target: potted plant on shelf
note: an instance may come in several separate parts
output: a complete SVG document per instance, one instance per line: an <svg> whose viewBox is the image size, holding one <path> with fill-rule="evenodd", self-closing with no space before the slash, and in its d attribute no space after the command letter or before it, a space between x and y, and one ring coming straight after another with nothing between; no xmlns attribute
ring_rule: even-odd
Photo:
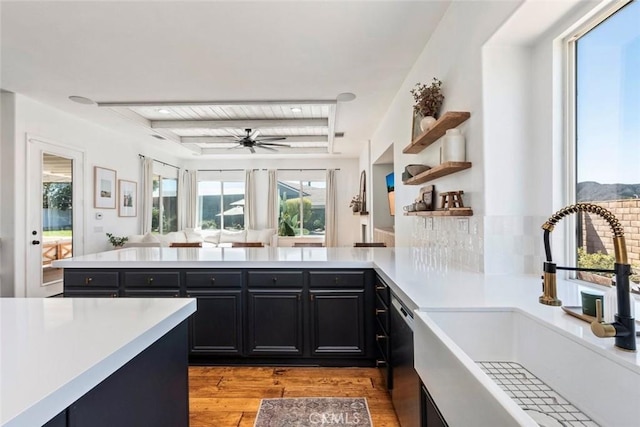
<svg viewBox="0 0 640 427"><path fill-rule="evenodd" d="M417 83L415 88L410 91L414 98L415 102L413 109L416 114L422 117L420 121L420 127L423 132L433 125L437 118L444 99L441 89L442 82L434 77L432 83L428 86L425 84Z"/></svg>
<svg viewBox="0 0 640 427"><path fill-rule="evenodd" d="M118 248L123 246L128 240L128 237L124 236L122 237L114 236L114 235L110 233L106 233L106 235L114 248Z"/></svg>

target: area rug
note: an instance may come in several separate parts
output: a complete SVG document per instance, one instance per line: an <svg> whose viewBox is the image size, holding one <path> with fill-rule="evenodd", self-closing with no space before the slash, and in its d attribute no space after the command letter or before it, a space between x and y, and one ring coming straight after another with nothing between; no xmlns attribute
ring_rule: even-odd
<svg viewBox="0 0 640 427"><path fill-rule="evenodd" d="M366 398L342 398L331 397L327 398L286 398L262 399L254 427L310 427L314 426L331 427L345 426L372 427L372 423Z"/></svg>

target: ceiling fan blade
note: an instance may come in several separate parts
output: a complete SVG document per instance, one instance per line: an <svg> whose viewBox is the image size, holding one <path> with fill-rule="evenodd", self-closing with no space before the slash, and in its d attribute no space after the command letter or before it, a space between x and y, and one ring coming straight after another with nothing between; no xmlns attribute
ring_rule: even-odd
<svg viewBox="0 0 640 427"><path fill-rule="evenodd" d="M241 148L245 147L241 144L239 144L233 147L228 147L227 150L237 149L239 148Z"/></svg>
<svg viewBox="0 0 640 427"><path fill-rule="evenodd" d="M259 143L258 142L255 146L259 148L265 149L271 151L277 152L278 150L275 149L264 145Z"/></svg>
<svg viewBox="0 0 640 427"><path fill-rule="evenodd" d="M258 144L265 146L277 146L291 148L291 146L286 144L273 143L267 142L261 142Z"/></svg>
<svg viewBox="0 0 640 427"><path fill-rule="evenodd" d="M253 146L249 146L251 147L248 147L251 152L251 153L255 154L256 152Z"/></svg>
<svg viewBox="0 0 640 427"><path fill-rule="evenodd" d="M255 142L270 141L284 140L287 138L285 137L263 137L255 140L257 141Z"/></svg>
<svg viewBox="0 0 640 427"><path fill-rule="evenodd" d="M249 138L255 140L255 138L259 135L260 131L259 129L254 129L249 136Z"/></svg>

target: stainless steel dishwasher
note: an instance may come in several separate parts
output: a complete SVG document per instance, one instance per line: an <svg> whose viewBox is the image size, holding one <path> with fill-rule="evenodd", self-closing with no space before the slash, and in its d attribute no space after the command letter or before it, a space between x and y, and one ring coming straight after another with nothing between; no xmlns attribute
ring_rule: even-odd
<svg viewBox="0 0 640 427"><path fill-rule="evenodd" d="M420 379L414 367L413 322L413 317L411 313L399 300L392 296L391 305L391 358L393 385L391 392L392 401L401 426L406 427L420 427L421 422L420 409Z"/></svg>

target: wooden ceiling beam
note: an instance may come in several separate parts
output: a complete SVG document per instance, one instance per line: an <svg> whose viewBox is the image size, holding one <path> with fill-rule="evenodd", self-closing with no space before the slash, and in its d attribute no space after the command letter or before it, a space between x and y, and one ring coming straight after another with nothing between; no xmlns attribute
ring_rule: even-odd
<svg viewBox="0 0 640 427"><path fill-rule="evenodd" d="M232 136L183 136L181 139L181 143L186 144L191 144L195 143L200 144L208 144L231 143L235 142ZM282 136L287 139L276 141L273 142L280 143L300 143L309 142L328 143L328 136ZM266 137L279 136L273 135L260 135L258 139Z"/></svg>
<svg viewBox="0 0 640 427"><path fill-rule="evenodd" d="M153 120L150 122L153 129L208 129L231 128L246 129L244 128L259 129L285 127L328 127L328 119L324 118L318 119L243 119L221 120Z"/></svg>

